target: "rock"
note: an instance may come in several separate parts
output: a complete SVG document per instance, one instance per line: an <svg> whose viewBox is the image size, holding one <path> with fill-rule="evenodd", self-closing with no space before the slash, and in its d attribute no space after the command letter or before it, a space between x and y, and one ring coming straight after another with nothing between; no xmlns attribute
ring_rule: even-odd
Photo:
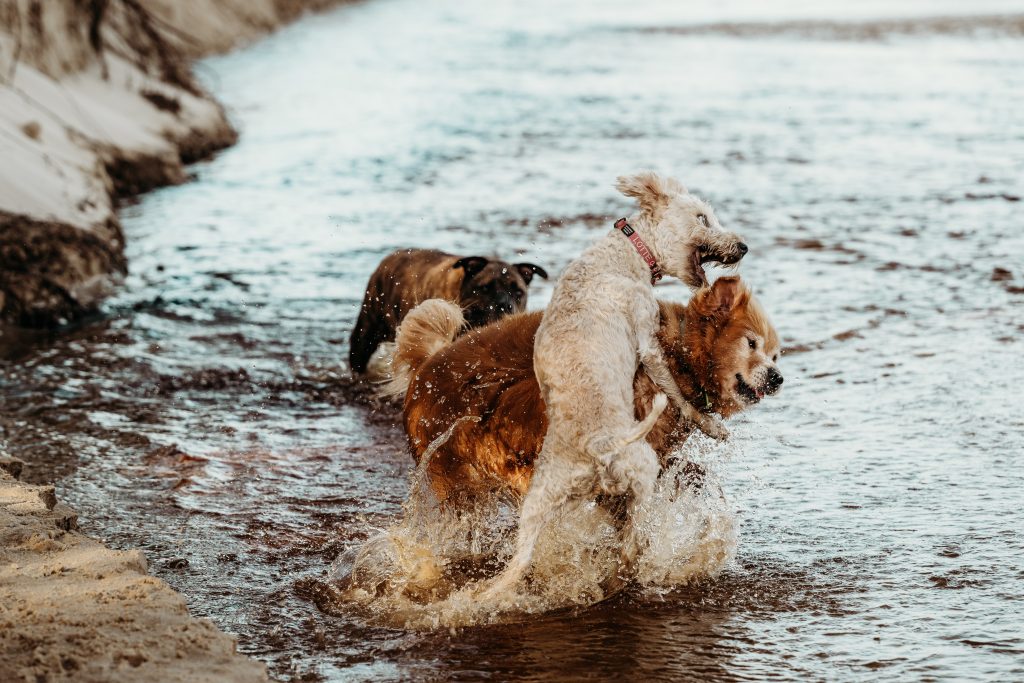
<svg viewBox="0 0 1024 683"><path fill-rule="evenodd" d="M55 488L51 485L29 485L18 482L6 483L0 482L0 507L4 507L11 512L21 514L47 512L53 509L56 504Z"/></svg>
<svg viewBox="0 0 1024 683"><path fill-rule="evenodd" d="M0 453L0 472L6 472L12 479L19 479L25 463L21 460L12 456ZM2 297L0 297L0 304L2 304Z"/></svg>

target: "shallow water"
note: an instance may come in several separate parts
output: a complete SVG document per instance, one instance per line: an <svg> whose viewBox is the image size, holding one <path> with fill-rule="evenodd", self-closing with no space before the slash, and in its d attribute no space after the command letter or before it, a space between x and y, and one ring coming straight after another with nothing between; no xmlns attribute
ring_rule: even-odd
<svg viewBox="0 0 1024 683"><path fill-rule="evenodd" d="M184 593L192 610L239 636L241 649L266 661L279 679L550 678L1016 679L1024 677L1024 467L1021 341L1024 330L1024 117L1022 20L875 22L868 19L963 13L953 2L772 4L738 3L469 3L374 0L305 20L246 50L202 63L200 71L243 128L241 144L196 169L196 182L150 194L124 212L132 274L101 317L73 331L42 335L5 334L0 426L9 451L32 462L31 479L57 480L60 496L80 510L84 529L120 547L142 547L156 573ZM615 175L645 166L670 171L714 204L723 224L743 233L752 250L741 266L784 337L785 390L732 423L733 443L713 460L740 531L734 559L719 576L657 597L638 591L593 608L531 617L517 624L422 632L383 624L355 605L319 611L307 590L342 554L397 521L412 467L392 411L375 409L344 379L347 338L367 276L383 253L404 244L523 257L557 270L629 208L610 188ZM1012 2L982 2L969 9L985 15L1018 11ZM544 306L551 282L531 291L531 308ZM685 299L685 289L670 283L658 295Z"/></svg>

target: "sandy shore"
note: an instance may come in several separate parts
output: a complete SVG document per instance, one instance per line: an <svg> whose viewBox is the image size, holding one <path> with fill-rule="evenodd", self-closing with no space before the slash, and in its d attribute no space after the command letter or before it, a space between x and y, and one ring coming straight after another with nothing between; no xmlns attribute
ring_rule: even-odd
<svg viewBox="0 0 1024 683"><path fill-rule="evenodd" d="M191 618L183 599L164 582L147 574L147 562L141 551L114 551L78 532L77 514L57 501L54 487L24 484L16 478L22 467L21 461L0 455L0 681L19 681L261 681L267 680L265 665L236 653L234 638L219 631L209 620Z"/></svg>

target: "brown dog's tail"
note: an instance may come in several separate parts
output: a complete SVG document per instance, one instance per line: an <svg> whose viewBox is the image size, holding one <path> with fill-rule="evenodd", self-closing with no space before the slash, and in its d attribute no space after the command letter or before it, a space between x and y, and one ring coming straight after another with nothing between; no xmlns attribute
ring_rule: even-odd
<svg viewBox="0 0 1024 683"><path fill-rule="evenodd" d="M461 308L455 303L441 299L429 299L420 304L407 314L397 329L390 379L377 390L380 396L391 398L404 397L412 377L422 364L435 353L449 345L455 338L465 323Z"/></svg>

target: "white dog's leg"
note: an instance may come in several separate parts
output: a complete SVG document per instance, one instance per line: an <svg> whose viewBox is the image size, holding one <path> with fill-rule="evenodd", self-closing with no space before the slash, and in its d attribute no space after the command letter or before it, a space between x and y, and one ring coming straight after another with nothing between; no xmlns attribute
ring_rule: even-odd
<svg viewBox="0 0 1024 683"><path fill-rule="evenodd" d="M632 565L640 551L641 543L636 527L636 523L642 506L649 503L652 498L657 478L660 472L660 462L653 448L645 442L635 442L627 448L613 466L617 476L629 482L629 487L632 497L623 536L622 561L627 568Z"/></svg>
<svg viewBox="0 0 1024 683"><path fill-rule="evenodd" d="M631 482L629 478L620 477L618 473L624 471L627 475L630 468L627 457L622 456L631 444L645 439L656 423L667 406L666 394L659 393L654 398L650 413L642 420L636 423L633 428L621 433L609 434L605 433L596 435L587 442L586 451L599 465L599 479L602 490L609 495L621 495L630 488Z"/></svg>
<svg viewBox="0 0 1024 683"><path fill-rule="evenodd" d="M580 489L593 479L593 467L567 461L561 453L554 457L545 454L546 448L542 448L530 485L522 504L515 550L505 569L488 584L480 596L485 600L492 600L508 593L528 571L537 540L544 527L556 513L562 509L570 499L580 494Z"/></svg>
<svg viewBox="0 0 1024 683"><path fill-rule="evenodd" d="M645 370L658 387L667 394L680 411L682 419L688 420L694 424L703 432L714 439L723 440L728 438L729 432L721 421L715 416L702 413L698 410L683 397L665 360L660 346L655 339L653 344L649 343L643 345L639 351L639 359Z"/></svg>

